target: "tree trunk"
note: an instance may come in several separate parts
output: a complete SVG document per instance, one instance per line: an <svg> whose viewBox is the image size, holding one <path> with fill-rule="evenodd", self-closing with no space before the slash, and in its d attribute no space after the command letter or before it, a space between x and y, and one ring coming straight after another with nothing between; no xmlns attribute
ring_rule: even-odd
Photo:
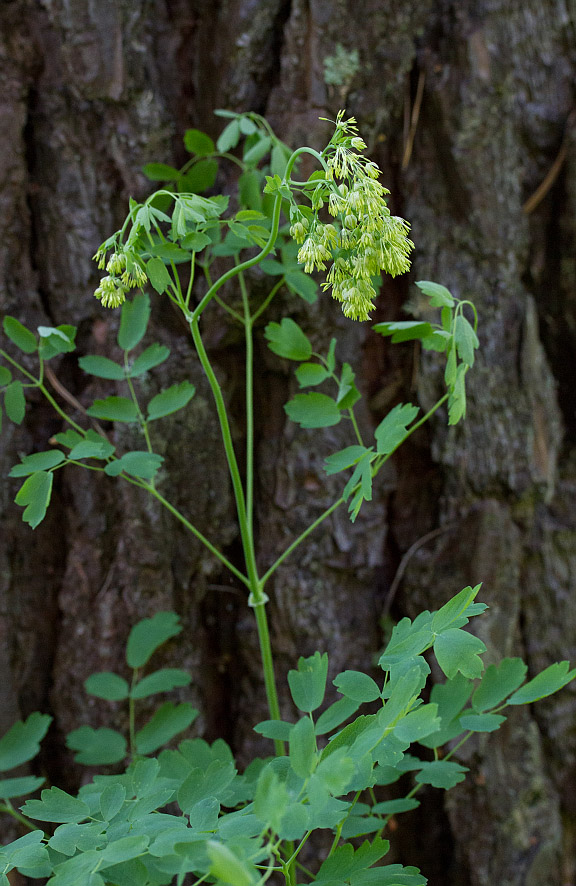
<svg viewBox="0 0 576 886"><path fill-rule="evenodd" d="M150 187L140 170L147 161L183 162L181 136L189 125L218 134L214 107L259 111L289 144L322 146L327 130L318 117L333 117L341 106L355 116L390 189L392 210L410 220L416 248L411 279L434 279L478 305L482 354L470 375L468 417L456 430L440 415L407 445L354 526L339 511L275 574L270 609L279 676L316 648L329 651L333 674L346 667L368 668L383 641L378 620L436 606L466 585L484 581L482 597L491 607L479 629L490 659L521 653L533 674L557 659L576 658L576 617L568 605L576 566L576 400L573 383L576 189L574 83L576 48L576 7L560 0L518 3L415 0L400 4L343 0L218 0L210 4L183 0L5 0L0 5L0 156L0 310L30 325L75 323L81 351L114 355L117 317L90 298L99 277L90 255L124 218L129 195L141 199ZM250 729L265 714L254 624L242 594L208 553L141 492L70 469L61 473L48 518L32 535L14 504L15 480L1 486L0 731L37 708L54 714L56 725L42 763L53 782L73 787L79 776L64 750L63 734L84 723L122 725L122 714L85 698L81 683L93 671L122 668L122 645L133 622L158 610L175 608L187 628L165 657L193 671L191 698L204 713L197 728L210 739L223 734L245 760L259 746ZM511 717L502 731L465 746L469 779L445 796L431 790L420 810L398 823L394 852L402 862L419 864L433 886L563 886L576 881L576 739L573 688ZM260 561L265 566L326 507L339 484L322 478L323 448L346 443L337 429L313 435L286 421L282 406L295 383L261 343L256 350ZM154 442L170 469L162 492L235 560L240 546L211 397L186 335L165 303L154 301L154 336L172 347L172 358L151 384L191 377L200 392L187 411L163 423ZM320 347L338 333L341 358L359 369L366 405L361 419L368 430L400 399L431 406L443 387L440 362L407 345L391 349L365 325L346 322L325 296L312 308L285 298L284 305ZM4 423L1 457L3 477L20 454L42 449L61 425L40 401L32 404L21 429ZM215 313L203 329L234 415L240 415L242 350ZM72 359L54 362L57 379L80 400L115 391L107 382L87 382ZM403 278L384 280L376 320L396 319L416 290Z"/></svg>

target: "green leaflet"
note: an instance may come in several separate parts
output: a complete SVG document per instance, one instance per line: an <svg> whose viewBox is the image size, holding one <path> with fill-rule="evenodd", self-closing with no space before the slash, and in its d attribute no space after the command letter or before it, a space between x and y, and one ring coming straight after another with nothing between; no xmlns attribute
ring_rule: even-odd
<svg viewBox="0 0 576 886"><path fill-rule="evenodd" d="M265 336L268 342L268 347L278 356L297 361L308 360L312 354L312 346L308 338L298 325L290 318L283 318L280 324L272 322L267 325L265 331Z"/></svg>
<svg viewBox="0 0 576 886"><path fill-rule="evenodd" d="M33 474L27 478L15 497L15 503L25 508L22 519L34 529L41 523L45 516L50 502L53 482L53 472L40 471Z"/></svg>

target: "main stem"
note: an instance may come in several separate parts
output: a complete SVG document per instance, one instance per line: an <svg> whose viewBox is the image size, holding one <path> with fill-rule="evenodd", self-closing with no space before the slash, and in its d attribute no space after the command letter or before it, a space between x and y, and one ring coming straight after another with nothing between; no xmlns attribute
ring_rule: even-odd
<svg viewBox="0 0 576 886"><path fill-rule="evenodd" d="M226 408L221 388L203 344L197 319L192 318L189 323L195 346L202 366L211 388L215 402L228 466L233 488L250 591L249 604L254 608L258 633L267 700L271 719L280 719L280 713L268 624L265 608L268 599L263 590L256 563L252 514L252 505L248 511L247 500L251 503L253 499L253 471L251 466L247 473L250 481L250 489L245 496L232 439ZM253 422L252 361L251 323L247 323L247 334L250 338L250 346L247 350L247 367L246 371L247 391L247 418ZM275 745L277 755L284 754L284 743L276 740ZM250 439L248 456L252 459L252 443Z"/></svg>

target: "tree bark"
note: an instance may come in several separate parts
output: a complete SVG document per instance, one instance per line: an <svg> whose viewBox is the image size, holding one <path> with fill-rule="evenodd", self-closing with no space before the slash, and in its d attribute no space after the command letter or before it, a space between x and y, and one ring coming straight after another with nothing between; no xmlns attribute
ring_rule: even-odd
<svg viewBox="0 0 576 886"><path fill-rule="evenodd" d="M436 606L466 585L483 581L482 598L491 606L478 628L492 661L503 655L523 655L532 675L557 659L576 658L576 617L569 603L575 573L576 403L573 384L576 190L574 83L576 48L576 7L561 0L524 1L411 0L402 4L340 0L219 0L210 4L180 0L6 0L0 4L0 245L0 310L30 325L75 323L81 352L114 355L117 318L90 298L99 277L90 255L124 218L128 197L142 198L150 187L140 169L145 162L181 163L183 130L191 125L217 135L216 107L263 112L286 142L321 147L328 130L318 117L333 117L342 106L355 116L390 189L392 210L410 220L416 248L411 279L384 280L375 319L398 319L405 301L417 299L411 280L436 279L479 308L481 353L469 379L468 419L454 430L441 414L406 446L354 526L339 511L277 571L270 591L272 631L280 678L299 656L327 649L333 674L346 667L368 668L383 639L378 620ZM243 759L265 748L250 729L265 713L253 620L242 593L203 549L141 492L71 470L60 473L50 515L34 534L20 522L12 479L1 485L0 731L37 708L52 713L56 724L41 765L55 782L73 787L79 776L63 746L63 734L84 723L122 726L122 711L86 699L81 683L93 671L121 668L123 644L132 623L161 609L177 609L187 629L165 657L193 671L192 689L182 693L204 712L195 728L211 739L223 734ZM426 792L423 808L399 824L394 852L404 862L419 864L433 886L563 886L576 880L574 780L576 775L575 689L510 717L503 731L466 747L470 778L447 795ZM269 562L328 505L339 484L322 476L323 451L346 442L338 429L312 435L287 422L282 406L295 383L260 341L256 350L260 567ZM190 377L200 391L187 411L165 421L153 442L169 464L163 493L235 560L240 545L211 396L186 334L164 302L155 300L152 335L172 348L172 359L149 385ZM361 421L368 432L401 399L430 407L443 388L441 362L407 345L392 349L364 325L348 323L325 296L312 308L285 296L283 305L321 348L337 333L340 357L358 368L365 399ZM242 349L215 312L202 329L234 416L242 415ZM0 456L3 477L20 454L42 449L60 426L48 407L34 400L20 429L4 423ZM82 402L115 390L107 382L87 382L72 358L54 362L57 378Z"/></svg>

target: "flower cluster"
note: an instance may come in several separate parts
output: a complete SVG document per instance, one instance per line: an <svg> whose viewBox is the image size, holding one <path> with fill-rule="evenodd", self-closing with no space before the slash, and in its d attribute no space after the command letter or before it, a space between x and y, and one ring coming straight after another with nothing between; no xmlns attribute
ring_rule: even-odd
<svg viewBox="0 0 576 886"><path fill-rule="evenodd" d="M330 191L327 196L329 213L339 220L340 231L334 225L322 223L318 218L318 210L323 204L321 193L313 199L314 216L310 222L303 213L295 214L290 231L297 243L301 244L297 259L308 273L314 270L325 270L327 261L333 261L322 287L325 291L331 288L333 297L341 302L344 315L356 320L368 320L376 293L372 280L383 270L395 277L410 268L409 254L414 245L408 237L409 225L404 219L392 216L383 196L389 193L377 180L380 174L379 166L358 153L366 148L364 141L358 136L354 118L344 121L341 111L337 117L335 133L323 154L327 164L326 180Z"/></svg>
<svg viewBox="0 0 576 886"><path fill-rule="evenodd" d="M92 258L98 262L98 268L102 270L106 269L109 275L103 278L94 293L95 297L100 300L104 307L114 308L118 307L124 303L127 291L132 288L142 288L147 282L147 276L142 267L138 258L132 253L125 251L115 251L107 261L107 246L103 244Z"/></svg>

